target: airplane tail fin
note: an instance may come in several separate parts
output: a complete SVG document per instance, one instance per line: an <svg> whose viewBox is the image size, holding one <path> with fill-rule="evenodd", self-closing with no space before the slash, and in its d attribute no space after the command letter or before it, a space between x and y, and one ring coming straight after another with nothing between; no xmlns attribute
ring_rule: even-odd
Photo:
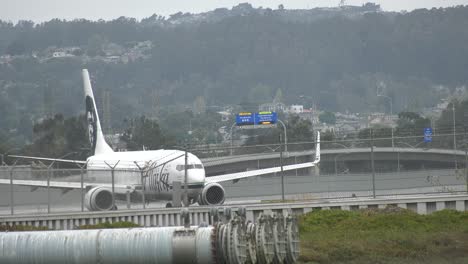
<svg viewBox="0 0 468 264"><path fill-rule="evenodd" d="M113 152L112 148L106 143L101 127L98 115L94 97L93 93L90 79L89 74L87 69L83 69L82 73L84 85L85 100L86 110L86 116L88 124L89 141L90 141L92 151L92 155L96 155L101 154Z"/></svg>
<svg viewBox="0 0 468 264"><path fill-rule="evenodd" d="M320 161L320 132L317 131L316 149L315 158L315 159L314 163L319 163Z"/></svg>

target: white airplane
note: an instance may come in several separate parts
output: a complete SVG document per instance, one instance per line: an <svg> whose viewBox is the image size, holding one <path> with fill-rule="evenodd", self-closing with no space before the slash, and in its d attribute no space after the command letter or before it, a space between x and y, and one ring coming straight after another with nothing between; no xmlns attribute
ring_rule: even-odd
<svg viewBox="0 0 468 264"><path fill-rule="evenodd" d="M225 200L225 189L218 183L228 181L274 173L281 171L281 167L277 167L206 177L204 167L200 159L188 152L186 163L185 151L175 150L167 150L114 152L111 147L107 144L103 135L96 107L88 71L84 69L82 73L84 85L86 112L88 124L89 138L93 154L84 161L22 156L12 156L12 157L61 162L68 162L86 165L87 178L94 178L97 182L85 182L82 187L81 182L70 182L27 180L14 180L13 184L22 186L58 188L64 191L85 188L85 207L91 211L103 211L115 209L115 199L126 200L129 194L139 197L144 196L147 201L159 200L172 201L174 192L172 188L174 182L184 183L185 175L187 169L188 200L191 204L197 202L201 205L222 205ZM320 163L320 135L318 132L317 139L315 160L312 162L283 166L284 171L313 167ZM109 177L111 168L114 168L114 184L112 184ZM10 184L10 179L0 179L0 184ZM167 207L172 206L168 202Z"/></svg>

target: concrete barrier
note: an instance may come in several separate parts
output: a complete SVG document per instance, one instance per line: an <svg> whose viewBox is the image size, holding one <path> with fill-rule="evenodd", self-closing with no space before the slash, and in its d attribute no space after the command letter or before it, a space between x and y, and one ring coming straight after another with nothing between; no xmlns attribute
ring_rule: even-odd
<svg viewBox="0 0 468 264"><path fill-rule="evenodd" d="M395 206L411 210L420 214L426 214L445 209L454 209L460 211L468 211L468 195L420 195L418 196L407 196L389 197L373 199L369 198L355 198L320 200L313 201L286 203L253 204L245 205L246 211L246 218L253 222L259 217L261 213L277 213L285 215L289 213L298 215L315 210L355 210L369 208L384 208L387 206ZM56 230L71 230L81 225L96 224L107 222L111 223L125 221L132 222L141 226L150 227L179 226L183 224L180 217L180 209L177 208L150 209L125 210L102 212L87 212L57 213L40 215L34 214L29 214L0 217L0 225L18 225L41 226ZM190 222L193 225L208 224L213 224L213 219L210 213L213 207L202 207L194 206L190 208ZM235 206L230 206L235 210Z"/></svg>

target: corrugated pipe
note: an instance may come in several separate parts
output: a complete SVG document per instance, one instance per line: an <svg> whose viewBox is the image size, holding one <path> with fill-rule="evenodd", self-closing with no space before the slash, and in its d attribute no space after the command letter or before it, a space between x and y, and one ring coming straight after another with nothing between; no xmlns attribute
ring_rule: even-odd
<svg viewBox="0 0 468 264"><path fill-rule="evenodd" d="M184 227L171 227L91 230L19 232L8 232L0 233L0 264L76 264L80 263L87 264L97 263L101 264L136 263L178 264L187 263L200 264L221 263L232 264L257 263L262 264L279 263L295 263L299 254L299 245L297 223L294 217L279 215L260 215L255 224L245 222L245 208L238 208L234 215L229 208L212 210L212 215L215 222L213 226L203 227L191 227L187 209L182 212Z"/></svg>
<svg viewBox="0 0 468 264"><path fill-rule="evenodd" d="M213 251L211 247L210 239L214 227L193 227L189 228L179 227L165 227L161 228L142 228L120 229L91 230L55 231L24 232L0 233L0 263L29 264L63 264L74 263L78 264L103 263L115 264L120 263L210 263L214 260Z"/></svg>

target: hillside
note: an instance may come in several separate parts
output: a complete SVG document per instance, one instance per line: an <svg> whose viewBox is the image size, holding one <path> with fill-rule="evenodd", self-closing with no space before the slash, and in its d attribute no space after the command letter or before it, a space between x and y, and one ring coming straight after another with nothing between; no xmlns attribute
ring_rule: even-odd
<svg viewBox="0 0 468 264"><path fill-rule="evenodd" d="M426 106L432 106L459 86L467 85L468 79L468 7L425 10L418 10L408 13L388 13L380 11L378 6L352 7L336 9L287 10L254 9L245 4L233 8L200 14L176 14L167 19L156 15L141 21L122 17L113 21L55 20L39 24L23 21L16 24L0 22L0 82L0 129L31 137L31 123L60 112L66 116L75 115L82 111L81 90L80 69L87 66L93 76L98 101L110 101L109 114L115 128L122 124L123 119L143 114L154 117L191 108L196 101L211 107L241 104L255 109L258 104L271 101L280 90L285 103L316 104L321 110L358 112L389 111L388 106L377 95L377 88L393 99L394 113L404 110L417 111Z"/></svg>

